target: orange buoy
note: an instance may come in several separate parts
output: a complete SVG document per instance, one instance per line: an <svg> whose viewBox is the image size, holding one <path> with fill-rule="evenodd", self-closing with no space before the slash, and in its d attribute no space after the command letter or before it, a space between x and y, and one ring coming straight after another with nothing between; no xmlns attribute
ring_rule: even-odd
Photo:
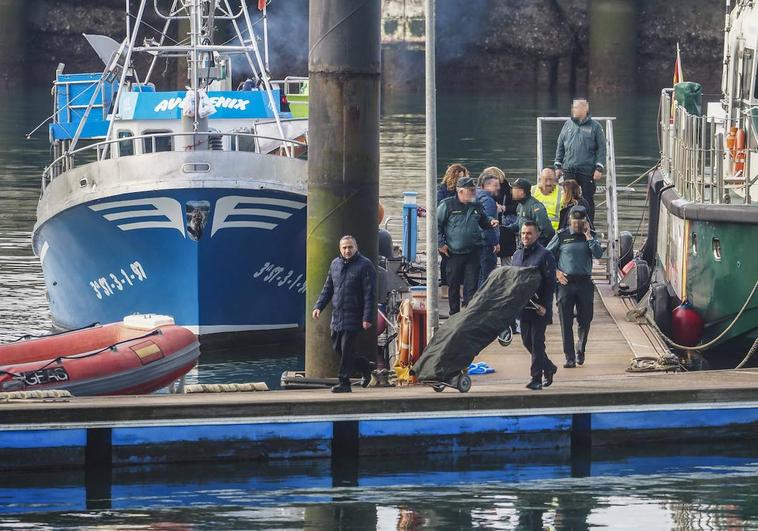
<svg viewBox="0 0 758 531"><path fill-rule="evenodd" d="M410 300L403 300L400 306L398 317L397 353L396 366L406 367L410 364L411 354L411 346L413 322L413 310Z"/></svg>
<svg viewBox="0 0 758 531"><path fill-rule="evenodd" d="M726 148L730 153L733 160L736 156L735 147L737 129L736 127L731 127L729 132L726 138Z"/></svg>
<svg viewBox="0 0 758 531"><path fill-rule="evenodd" d="M738 173L744 170L746 154L746 133L744 129L738 129L736 134L735 147L736 153L735 157L734 172Z"/></svg>

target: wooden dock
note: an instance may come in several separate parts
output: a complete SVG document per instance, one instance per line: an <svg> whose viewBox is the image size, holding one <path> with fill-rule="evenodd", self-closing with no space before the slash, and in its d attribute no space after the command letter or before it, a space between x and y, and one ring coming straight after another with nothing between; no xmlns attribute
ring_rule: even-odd
<svg viewBox="0 0 758 531"><path fill-rule="evenodd" d="M625 321L625 313L634 305L611 294L609 286L598 281L595 308L585 366L564 370L558 320L548 329L547 352L559 368L553 387L534 392L526 389L530 360L517 335L507 349L493 342L478 358L496 369L494 374L473 377L473 388L465 395L449 389L440 394L425 386L357 389L349 395L334 395L327 390L283 391L205 395L165 395L13 401L0 404L0 468L24 468L201 461L275 459L407 453L520 450L579 451L602 445L626 444L634 440L662 442L667 440L754 437L758 430L758 370L663 373L630 373L625 371L634 356L655 356L664 349L656 337L643 326Z"/></svg>

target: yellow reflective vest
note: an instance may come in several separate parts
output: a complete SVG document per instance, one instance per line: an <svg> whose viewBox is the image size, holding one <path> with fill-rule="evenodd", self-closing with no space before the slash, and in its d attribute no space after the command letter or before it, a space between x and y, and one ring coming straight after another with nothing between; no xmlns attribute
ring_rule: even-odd
<svg viewBox="0 0 758 531"><path fill-rule="evenodd" d="M533 197L545 206L549 218L554 229L557 230L560 222L561 196L560 186L556 185L552 193L548 195L542 193L538 185L534 185L531 190L531 193Z"/></svg>

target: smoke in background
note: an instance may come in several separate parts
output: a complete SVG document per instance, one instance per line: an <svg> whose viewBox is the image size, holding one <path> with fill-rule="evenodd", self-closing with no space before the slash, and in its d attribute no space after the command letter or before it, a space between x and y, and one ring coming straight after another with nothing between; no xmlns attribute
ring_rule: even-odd
<svg viewBox="0 0 758 531"><path fill-rule="evenodd" d="M308 40L308 0L272 0L267 7L269 47L269 61L272 78L279 79L287 75L296 76L307 76ZM257 8L257 2L247 1L259 47L263 56L263 25L261 20L262 14ZM243 55L234 55L232 61L236 80L250 75L251 71L249 63ZM226 32L231 37L235 35L233 25L229 22ZM245 21L240 21L240 29L247 39ZM232 43L239 44L239 39L234 39Z"/></svg>
<svg viewBox="0 0 758 531"><path fill-rule="evenodd" d="M268 16L270 61L271 73L274 78L280 78L286 75L308 75L308 0L271 0L267 9ZM442 0L437 2L437 63L442 64L452 61L459 61L476 45L485 42L485 31L489 27L487 16L491 0ZM235 72L240 75L249 74L250 68L245 58L238 56L234 63ZM255 24L255 30L261 45L263 33L262 24ZM259 14L255 2L248 2L251 13ZM229 26L228 32L231 36L234 30ZM255 16L253 22L259 18Z"/></svg>
<svg viewBox="0 0 758 531"><path fill-rule="evenodd" d="M438 65L453 61L459 61L473 48L484 43L489 29L487 15L490 10L491 0L437 0L436 40L436 61Z"/></svg>

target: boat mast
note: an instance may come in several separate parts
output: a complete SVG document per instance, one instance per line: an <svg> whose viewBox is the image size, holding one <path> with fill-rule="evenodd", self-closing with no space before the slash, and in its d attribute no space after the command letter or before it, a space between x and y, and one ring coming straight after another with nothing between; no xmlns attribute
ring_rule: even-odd
<svg viewBox="0 0 758 531"><path fill-rule="evenodd" d="M113 108L112 115L105 138L106 142L111 140L115 120L119 110L119 106L127 75L131 67L131 58L139 28L144 12L147 0L141 0L137 17L133 28L131 32L130 38L122 70L116 97ZM106 144L98 160L106 160L110 145Z"/></svg>

